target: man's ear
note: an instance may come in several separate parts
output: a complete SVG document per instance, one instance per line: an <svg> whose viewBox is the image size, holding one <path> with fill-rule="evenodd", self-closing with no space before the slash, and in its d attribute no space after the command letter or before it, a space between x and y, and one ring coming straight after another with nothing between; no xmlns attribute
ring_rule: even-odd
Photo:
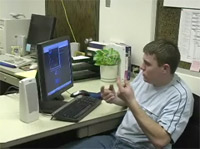
<svg viewBox="0 0 200 149"><path fill-rule="evenodd" d="M170 68L169 64L164 64L163 67L163 72L166 73L170 73Z"/></svg>

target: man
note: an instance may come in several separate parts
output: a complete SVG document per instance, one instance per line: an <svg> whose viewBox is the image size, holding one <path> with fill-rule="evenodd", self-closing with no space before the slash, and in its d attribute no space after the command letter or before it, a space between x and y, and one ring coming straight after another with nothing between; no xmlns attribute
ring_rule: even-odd
<svg viewBox="0 0 200 149"><path fill-rule="evenodd" d="M136 148L140 149L145 148L149 149L154 148L171 148L171 144L175 143L184 130L193 111L193 97L191 92L186 85L175 73L177 67L180 60L180 54L178 48L170 42L163 40L159 40L151 42L145 46L143 50L144 54L140 72L131 84L126 81L123 84L118 77L117 81L118 91L117 93L111 84L107 90L102 86L101 91L102 97L106 102L128 107L122 122L114 135L100 136L91 137L91 138L79 141L76 145L67 146L73 148Z"/></svg>

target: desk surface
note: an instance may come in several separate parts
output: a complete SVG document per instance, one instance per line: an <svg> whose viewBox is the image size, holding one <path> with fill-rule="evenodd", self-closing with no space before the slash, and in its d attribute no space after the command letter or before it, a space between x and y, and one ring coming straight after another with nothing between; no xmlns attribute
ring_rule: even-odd
<svg viewBox="0 0 200 149"><path fill-rule="evenodd" d="M19 94L11 94L6 96L0 96L0 105L2 105L0 109L0 148L4 148L34 140L44 137L75 129L82 128L86 126L92 125L112 119L122 117L125 112L124 108L113 104L109 104L102 100L102 104L93 111L78 123L64 122L62 121L50 120L50 116L42 114L40 114L39 120L28 124L24 123L19 120ZM82 81L74 83L74 87L68 90L69 93L64 93L64 97L70 100L69 94L75 91L83 89L88 91L95 92L99 91L100 86L106 85L105 86L109 85L104 83L99 80L89 80L87 81Z"/></svg>

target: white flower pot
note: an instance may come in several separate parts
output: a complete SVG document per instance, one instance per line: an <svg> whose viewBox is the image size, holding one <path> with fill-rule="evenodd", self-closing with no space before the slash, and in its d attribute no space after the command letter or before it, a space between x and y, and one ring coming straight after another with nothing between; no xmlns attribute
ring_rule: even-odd
<svg viewBox="0 0 200 149"><path fill-rule="evenodd" d="M104 82L115 82L117 78L118 70L118 65L110 66L102 66L104 65L100 66L100 72L101 80Z"/></svg>

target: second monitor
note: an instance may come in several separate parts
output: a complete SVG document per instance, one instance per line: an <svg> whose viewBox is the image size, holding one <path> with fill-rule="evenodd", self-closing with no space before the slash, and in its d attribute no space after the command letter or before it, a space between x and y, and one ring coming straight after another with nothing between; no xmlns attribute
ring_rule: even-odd
<svg viewBox="0 0 200 149"><path fill-rule="evenodd" d="M27 39L26 52L30 52L32 55L32 53L36 54L36 46L38 43L46 41L52 39L53 37L56 22L56 18L52 16L47 16L35 14L32 14L30 23L28 35Z"/></svg>

